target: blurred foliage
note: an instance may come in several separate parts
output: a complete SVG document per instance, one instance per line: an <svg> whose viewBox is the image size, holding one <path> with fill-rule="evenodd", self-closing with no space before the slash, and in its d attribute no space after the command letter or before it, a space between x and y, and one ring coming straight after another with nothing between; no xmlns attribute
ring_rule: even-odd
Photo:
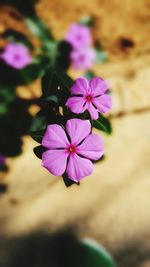
<svg viewBox="0 0 150 267"><path fill-rule="evenodd" d="M36 59L36 62L31 63L31 64L24 68L20 70L15 69L10 66L8 66L5 62L1 60L0 63L1 74L0 83L0 87L4 86L8 87L12 86L15 87L19 85L25 85L29 84L36 79L40 77L44 74L46 68L49 63L47 58L41 57L40 57ZM0 89L1 91L1 87Z"/></svg>
<svg viewBox="0 0 150 267"><path fill-rule="evenodd" d="M9 107L14 99L15 99L16 95L16 91L14 87L1 87L0 90L0 116L6 113L7 113L7 112L9 109Z"/></svg>
<svg viewBox="0 0 150 267"><path fill-rule="evenodd" d="M18 42L23 44L29 48L31 50L33 50L33 46L30 40L22 33L10 28L6 29L3 33L0 34L0 38L3 39L5 39L10 42L16 42L16 43Z"/></svg>
<svg viewBox="0 0 150 267"><path fill-rule="evenodd" d="M35 15L35 4L40 0L28 0L24 1L20 0L0 0L0 5L8 5L12 6L18 10L19 12L25 16L31 16Z"/></svg>
<svg viewBox="0 0 150 267"><path fill-rule="evenodd" d="M4 155L8 157L16 156L21 153L22 149L22 136L29 133L29 129L32 117L31 116L28 111L28 104L18 98L16 98L11 104L7 113L2 115L0 115L0 124L1 128L0 133L0 154Z"/></svg>
<svg viewBox="0 0 150 267"><path fill-rule="evenodd" d="M1 263L3 267L27 267L66 267L114 267L116 266L113 259L107 251L97 243L91 239L79 241L71 231L61 231L54 234L39 233L35 233L27 236L15 238L10 239L8 243L5 240L5 245L2 237L0 241L0 246L3 240L3 249L7 250L7 258Z"/></svg>
<svg viewBox="0 0 150 267"><path fill-rule="evenodd" d="M30 17L26 17L25 20L26 24L28 28L31 32L31 33L39 38L42 42L42 43L47 45L52 41L50 40L54 40L54 38L50 30L44 22L40 20L37 16L32 16Z"/></svg>

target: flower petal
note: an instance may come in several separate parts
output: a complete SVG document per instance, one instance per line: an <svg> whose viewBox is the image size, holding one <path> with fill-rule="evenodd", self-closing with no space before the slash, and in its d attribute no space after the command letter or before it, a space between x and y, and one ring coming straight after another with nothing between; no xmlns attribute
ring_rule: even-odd
<svg viewBox="0 0 150 267"><path fill-rule="evenodd" d="M66 35L65 40L69 42L73 47L75 49L80 49L84 47L90 46L92 42L92 37L91 32L88 26L82 25L78 23L79 24L72 24L69 29L68 33Z"/></svg>
<svg viewBox="0 0 150 267"><path fill-rule="evenodd" d="M94 62L95 58L95 50L92 48L85 48L81 49L73 50L70 55L72 65L74 69L79 70L85 70L85 71L90 69L92 66Z"/></svg>
<svg viewBox="0 0 150 267"><path fill-rule="evenodd" d="M69 153L68 154L66 150L49 150L45 152L44 152L42 156L42 163L43 167L44 167L51 173L56 176L60 176L65 172L66 168L67 160Z"/></svg>
<svg viewBox="0 0 150 267"><path fill-rule="evenodd" d="M89 83L90 84L91 92L93 95L93 96L97 96L102 95L109 89L109 87L108 83L104 80L100 78L96 77L95 77L91 79Z"/></svg>
<svg viewBox="0 0 150 267"><path fill-rule="evenodd" d="M91 125L89 120L73 119L71 119L67 121L66 126L67 133L68 133L71 139L71 143L75 145L77 145L82 141L88 136L91 130Z"/></svg>
<svg viewBox="0 0 150 267"><path fill-rule="evenodd" d="M70 155L69 161L67 167L66 172L68 176L68 178L76 182L78 182L84 177L90 175L93 171L94 167L91 161L87 159L82 158L76 154L72 154L74 155Z"/></svg>
<svg viewBox="0 0 150 267"><path fill-rule="evenodd" d="M66 148L69 144L69 142L65 132L62 127L56 124L52 124L54 125L49 125L47 128L42 140L42 145L47 148L50 149L62 148Z"/></svg>
<svg viewBox="0 0 150 267"><path fill-rule="evenodd" d="M104 94L105 95L95 98L94 98L93 102L94 104L97 108L100 113L105 113L109 111L112 107L112 97L110 95Z"/></svg>
<svg viewBox="0 0 150 267"><path fill-rule="evenodd" d="M98 113L97 109L94 107L92 103L88 103L88 108L87 108L90 114L92 119L97 120L99 116Z"/></svg>
<svg viewBox="0 0 150 267"><path fill-rule="evenodd" d="M85 111L85 107L84 106L85 102L84 97L79 97L73 96L75 97L71 97L67 100L66 105L71 111L77 114L83 113Z"/></svg>
<svg viewBox="0 0 150 267"><path fill-rule="evenodd" d="M78 78L71 88L71 93L75 95L83 95L83 96L87 94L88 93L89 83L87 79L83 77L79 78Z"/></svg>
<svg viewBox="0 0 150 267"><path fill-rule="evenodd" d="M98 135L94 134L90 134L83 142L80 146L77 147L77 153L89 159L93 160L97 160L99 159L103 156L104 152L104 148L102 140Z"/></svg>

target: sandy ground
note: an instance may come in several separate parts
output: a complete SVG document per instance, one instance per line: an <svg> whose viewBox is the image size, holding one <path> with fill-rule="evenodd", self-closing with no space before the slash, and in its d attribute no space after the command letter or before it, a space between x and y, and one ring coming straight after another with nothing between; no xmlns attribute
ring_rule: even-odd
<svg viewBox="0 0 150 267"><path fill-rule="evenodd" d="M107 155L105 161L95 165L94 175L82 181L81 186L73 186L67 189L60 178L52 177L40 166L41 162L33 156L32 149L36 144L29 138L24 138L24 154L11 162L11 170L1 181L8 184L8 191L0 196L0 233L13 236L43 227L51 231L70 225L75 227L78 234L82 236L89 236L99 241L112 251L121 266L126 267L150 267L150 213L149 209L150 203L150 152L149 148L150 132L149 122L150 118L150 88L150 46L149 42L150 22L150 1L142 0L133 1L127 0L123 2L119 0L104 1L100 0L87 1L83 0L76 0L72 3L64 0L60 1L50 1L46 0L37 5L37 10L44 21L51 27L56 37L62 38L69 24L77 20L84 15L93 15L96 22L94 33L101 41L104 48L108 51L110 60L106 64L94 67L96 74L107 79L111 85L114 102L112 114L113 133L111 137L104 136ZM127 48L122 45L125 39L131 40L131 45ZM74 77L80 74L73 73Z"/></svg>

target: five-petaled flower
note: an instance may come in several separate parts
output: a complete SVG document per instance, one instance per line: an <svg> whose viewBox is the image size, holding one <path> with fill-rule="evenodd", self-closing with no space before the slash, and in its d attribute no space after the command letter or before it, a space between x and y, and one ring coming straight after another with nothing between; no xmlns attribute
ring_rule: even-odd
<svg viewBox="0 0 150 267"><path fill-rule="evenodd" d="M66 35L65 40L70 43L73 48L76 49L82 49L91 45L92 43L92 37L90 29L87 26L76 23L70 26L69 30Z"/></svg>
<svg viewBox="0 0 150 267"><path fill-rule="evenodd" d="M109 87L107 82L104 80L100 78L96 77L93 78L89 81L85 78L82 77L77 79L71 88L71 92L72 96L67 100L66 105L73 113L78 114L82 113L86 110L88 110L90 114L92 119L97 120L99 116L99 113L105 113L109 111L111 109L112 105L112 100L111 96L107 93Z"/></svg>
<svg viewBox="0 0 150 267"><path fill-rule="evenodd" d="M42 142L42 146L43 146L48 150L43 153L42 158L42 164L48 171L54 175L59 176L63 175L66 171L68 178L78 183L83 177L90 175L93 171L93 165L92 161L100 159L104 153L103 144L101 138L97 135L91 133L91 126L90 121L86 120L76 119L71 119L67 121L65 129L60 126L56 124L50 125L48 126L43 138Z"/></svg>
<svg viewBox="0 0 150 267"><path fill-rule="evenodd" d="M27 47L24 45L20 43L8 43L0 57L5 61L5 63L12 67L16 69L21 69L25 67L31 63L32 61L32 57Z"/></svg>

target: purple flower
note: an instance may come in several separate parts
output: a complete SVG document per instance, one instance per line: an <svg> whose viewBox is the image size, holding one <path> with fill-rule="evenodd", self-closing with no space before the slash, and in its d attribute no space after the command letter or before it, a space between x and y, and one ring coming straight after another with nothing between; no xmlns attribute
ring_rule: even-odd
<svg viewBox="0 0 150 267"><path fill-rule="evenodd" d="M74 49L81 49L91 45L92 41L92 37L90 29L87 26L79 24L72 24L70 27L68 32L65 38L65 40L71 44Z"/></svg>
<svg viewBox="0 0 150 267"><path fill-rule="evenodd" d="M94 62L95 58L95 52L93 48L89 47L90 48L80 49L76 49L72 51L70 56L71 58L71 62L74 69L79 70L87 70L91 68Z"/></svg>
<svg viewBox="0 0 150 267"><path fill-rule="evenodd" d="M5 163L6 159L6 157L0 154L0 165L3 165Z"/></svg>
<svg viewBox="0 0 150 267"><path fill-rule="evenodd" d="M71 93L73 96L68 99L66 103L66 106L74 113L78 114L82 113L86 110L88 110L92 118L92 119L97 120L99 116L98 112L99 113L105 113L109 111L111 109L112 105L112 100L111 96L107 94L107 91L109 87L107 83L107 82L100 78L96 77L92 78L89 82L86 78L81 77L83 78L78 78L74 84L71 88Z"/></svg>
<svg viewBox="0 0 150 267"><path fill-rule="evenodd" d="M1 57L5 62L5 63L12 67L16 69L21 69L25 67L31 63L32 62L32 58L27 47L25 45L18 43L9 43L5 48L3 54L2 52Z"/></svg>
<svg viewBox="0 0 150 267"><path fill-rule="evenodd" d="M59 176L63 175L66 171L68 178L76 182L80 181L84 177L90 175L93 171L93 164L90 160L97 160L103 156L104 152L103 144L101 138L97 135L91 133L91 123L87 120L75 119L71 119L67 121L65 130L60 126L56 124L50 125L48 126L42 141L43 146L49 150L43 153L42 158L42 164L48 171L54 175Z"/></svg>

